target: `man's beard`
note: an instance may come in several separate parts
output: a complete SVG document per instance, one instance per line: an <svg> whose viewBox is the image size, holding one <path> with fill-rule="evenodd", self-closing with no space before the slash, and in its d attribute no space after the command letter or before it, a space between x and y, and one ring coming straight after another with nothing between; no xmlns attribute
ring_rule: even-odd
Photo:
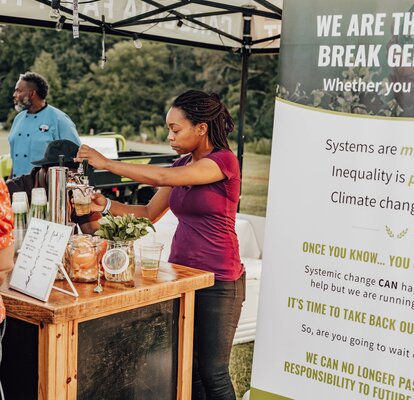
<svg viewBox="0 0 414 400"><path fill-rule="evenodd" d="M15 110L19 112L29 109L32 105L32 101L27 97L22 100L15 103Z"/></svg>

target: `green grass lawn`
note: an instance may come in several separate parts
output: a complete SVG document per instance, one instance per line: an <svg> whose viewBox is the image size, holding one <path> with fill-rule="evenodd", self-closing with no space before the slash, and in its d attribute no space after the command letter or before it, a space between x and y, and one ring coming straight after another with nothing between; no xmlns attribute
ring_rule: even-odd
<svg viewBox="0 0 414 400"><path fill-rule="evenodd" d="M269 172L270 162L270 156L245 153L243 162L242 185L242 190L240 204L240 213L262 216L266 216L266 209L268 189Z"/></svg>
<svg viewBox="0 0 414 400"><path fill-rule="evenodd" d="M250 381L251 375L253 354L253 350L254 342L250 342L242 344L234 345L232 351L230 362L230 373L235 390L236 394L238 400L240 400L244 394L250 387Z"/></svg>

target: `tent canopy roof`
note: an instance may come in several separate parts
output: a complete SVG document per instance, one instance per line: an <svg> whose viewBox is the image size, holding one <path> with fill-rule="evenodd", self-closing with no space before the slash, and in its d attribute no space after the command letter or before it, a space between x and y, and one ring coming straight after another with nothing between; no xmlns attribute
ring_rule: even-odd
<svg viewBox="0 0 414 400"><path fill-rule="evenodd" d="M277 53L280 45L280 36L282 9L282 0L227 0L223 2L218 0L78 0L78 6L80 30L100 33L105 29L104 33L167 42L221 50L241 51L244 47L255 53ZM33 26L54 27L57 21L50 18L49 14L52 8L59 9L60 16L65 18L65 27L70 29L75 15L76 26L76 16L73 11L73 0L1 0L0 5L0 23L12 23ZM247 20L251 20L250 35L245 27Z"/></svg>

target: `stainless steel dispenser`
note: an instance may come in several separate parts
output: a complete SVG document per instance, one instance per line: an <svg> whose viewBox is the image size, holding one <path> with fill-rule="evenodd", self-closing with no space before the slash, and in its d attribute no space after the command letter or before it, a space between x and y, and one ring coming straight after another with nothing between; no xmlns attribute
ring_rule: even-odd
<svg viewBox="0 0 414 400"><path fill-rule="evenodd" d="M58 167L50 167L48 170L48 216L50 221L61 224L68 224L68 200L67 191L68 169L67 167L60 166Z"/></svg>
<svg viewBox="0 0 414 400"><path fill-rule="evenodd" d="M64 160L62 154L59 157L59 162L60 166L56 167L50 167L48 170L48 219L53 222L67 225L70 220L72 210L73 210L69 194L76 190L78 190L84 194L93 189L89 184L87 173L88 171L88 164L87 159L83 161L76 172L68 169L69 168L63 166Z"/></svg>

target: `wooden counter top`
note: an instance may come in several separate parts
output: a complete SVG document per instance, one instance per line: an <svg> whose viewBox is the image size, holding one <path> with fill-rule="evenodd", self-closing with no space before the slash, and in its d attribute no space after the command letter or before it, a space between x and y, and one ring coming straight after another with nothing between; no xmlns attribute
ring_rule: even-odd
<svg viewBox="0 0 414 400"><path fill-rule="evenodd" d="M110 314L124 310L135 308L162 301L179 297L183 293L214 285L214 274L209 272L170 263L161 263L159 272L156 280L142 278L139 267L137 269L134 282L128 283L119 283L111 282L101 279L101 283L104 289L100 294L92 292L97 283L74 283L79 295L78 299L53 289L47 303L40 301L9 288L5 285L0 287L0 291L7 310L7 315L20 318L35 323L39 322L57 324L76 319L88 319ZM70 291L68 283L64 281L56 281L55 285Z"/></svg>

